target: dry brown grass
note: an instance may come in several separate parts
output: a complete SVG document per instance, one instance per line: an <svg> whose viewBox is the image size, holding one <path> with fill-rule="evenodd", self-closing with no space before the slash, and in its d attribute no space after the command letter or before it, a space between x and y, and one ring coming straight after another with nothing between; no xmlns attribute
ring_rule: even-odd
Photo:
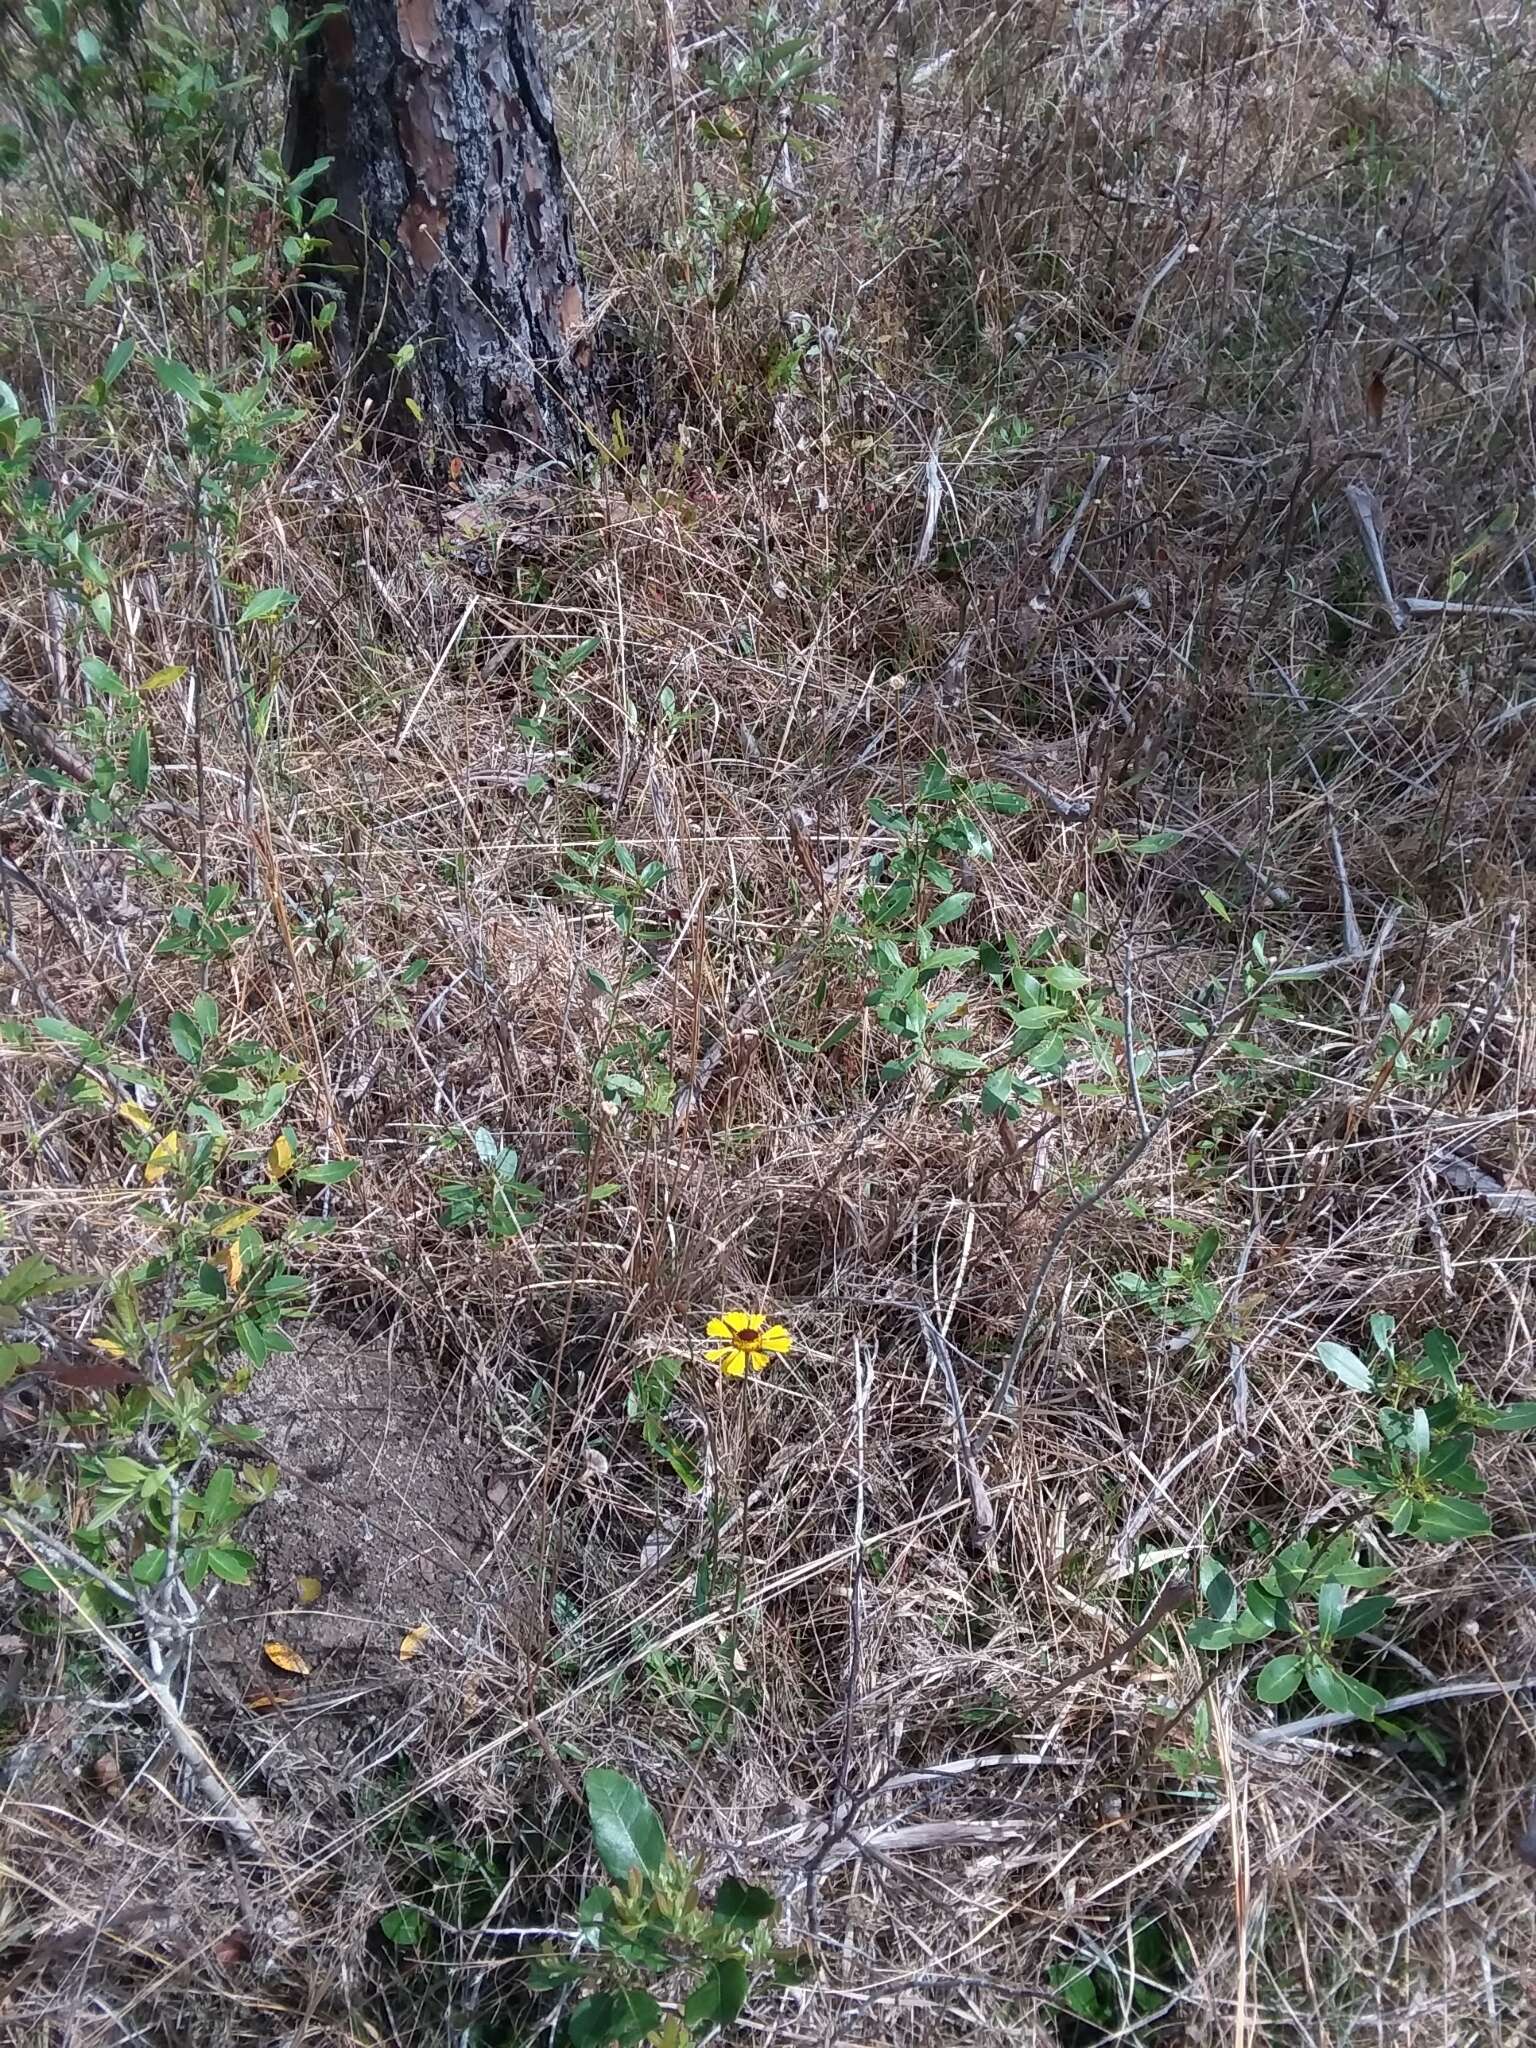
<svg viewBox="0 0 1536 2048"><path fill-rule="evenodd" d="M1383 623L1344 488L1376 492L1397 593L1439 596L1468 541L1536 483L1528 404L1532 192L1525 14L1177 3L1149 9L925 8L810 21L838 109L800 119L813 142L735 307L679 303L662 255L695 175L728 182L697 141L699 49L740 29L702 10L553 25L589 268L645 387L631 452L582 485L537 478L468 506L404 485L311 384L282 461L246 510L225 576L300 596L270 640L268 735L245 753L166 466L170 402L139 389L115 448L57 446L120 515L117 667L201 672L201 787L180 690L158 700L151 825L244 889L255 931L214 984L225 1008L304 1069L295 1122L362 1160L312 1258L317 1310L377 1357L421 1360L463 1485L492 1489L491 1536L419 1669L361 1668L286 1729L195 1677L187 1714L261 1821L260 1855L227 1854L148 1719L69 1643L38 1641L12 1712L0 1921L9 2037L26 2042L508 2042L544 2038L507 1929L568 1924L592 1870L573 1777L598 1761L641 1779L690 1853L775 1887L818 1975L749 2007L748 2030L772 2042L1512 2042L1529 2023L1532 1887L1515 1854L1533 1773L1530 1455L1517 1437L1488 1459L1496 1538L1445 1552L1403 1545L1388 1680L1497 1679L1503 1694L1426 1709L1445 1761L1360 1726L1275 1744L1237 1652L1213 1663L1167 1626L1121 1671L1094 1670L1170 1565L1238 1544L1251 1517L1293 1536L1327 1515L1353 1420L1311 1357L1378 1309L1458 1336L1486 1393L1532 1393L1528 1231L1436 1173L1447 1150L1517 1188L1529 1177L1530 576L1524 512L1466 598L1513 609ZM866 976L837 932L879 843L867 804L906 799L932 751L1032 797L971 875L970 938L1075 929L1171 1095L1167 1126L1063 1244L1010 1408L988 1425L999 1372L1055 1226L1137 1140L1135 1104L1061 1084L1013 1132L880 1083ZM72 831L70 803L15 782L3 834L14 1008L94 1023L131 983L149 1057L197 976L151 952L165 909L148 878ZM105 1277L142 1255L120 1162L91 1119L39 1108L37 1061L6 1055L9 1233ZM33 400L93 375L108 322L79 313L79 257L30 233L5 245L6 350ZM440 1225L441 1140L485 1126L516 1146L546 1200L527 1236L497 1247ZM1221 1230L1219 1341L1191 1350L1115 1301L1109 1276L1177 1254L1167 1216ZM554 884L604 834L661 863L654 973L613 1009L632 952L606 913ZM1167 1946L1155 1999L1094 2030L1062 2012L1059 1965L1097 1963L1128 1987L1133 1929L1154 1923ZM745 1387L703 1363L705 1319L759 1301L794 1327L794 1359ZM688 1495L624 1415L632 1376L661 1352L687 1361L673 1420L705 1475ZM0 668L62 723L40 581L17 570L5 584ZM685 1109L600 1114L593 1065L636 1031L654 1032ZM975 1556L952 1407L924 1339L925 1314L947 1328L997 1527ZM1388 1001L1455 1020L1450 1077L1382 1079ZM1256 934L1275 963L1337 963L1288 989L1291 1022L1231 1016ZM493 1858L503 1888L481 1924L457 1928L448 1866L422 1863L422 1840ZM444 1890L433 1944L391 1955L377 1916L429 1867ZM1265 1051L1184 1092L1192 1003ZM532 738L537 661L596 639ZM764 369L805 321L822 352L778 394ZM1173 1771L1200 1699L1212 1731L1201 1777ZM1369 952L1344 963L1340 862ZM224 1588L212 1618L257 1628L266 1609ZM1169 827L1184 836L1155 860L1110 844ZM31 1425L5 1443L23 1466L49 1454Z"/></svg>

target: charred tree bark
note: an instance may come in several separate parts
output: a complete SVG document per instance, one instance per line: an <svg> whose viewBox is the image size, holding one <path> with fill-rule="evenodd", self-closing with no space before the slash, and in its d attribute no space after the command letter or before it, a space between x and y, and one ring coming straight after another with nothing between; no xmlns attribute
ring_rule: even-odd
<svg viewBox="0 0 1536 2048"><path fill-rule="evenodd" d="M391 422L407 427L406 395L453 436L507 449L520 460L579 453L591 399L591 352L551 102L538 59L531 0L346 0L346 8L322 26L292 87L286 153L294 172L327 155L334 161L310 192L338 202L326 230L346 295L346 320L337 324L355 370L377 401L389 393ZM416 351L403 373L386 360L407 344Z"/></svg>

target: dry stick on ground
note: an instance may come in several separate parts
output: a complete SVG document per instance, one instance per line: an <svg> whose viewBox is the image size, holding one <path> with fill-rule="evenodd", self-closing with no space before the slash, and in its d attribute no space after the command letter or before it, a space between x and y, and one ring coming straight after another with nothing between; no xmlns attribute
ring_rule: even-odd
<svg viewBox="0 0 1536 2048"><path fill-rule="evenodd" d="M454 628L421 689L408 709L403 698L396 730L390 749L390 759L398 760L401 747L408 736L428 696L444 670L477 607L479 597L472 595L467 602Z"/></svg>
<svg viewBox="0 0 1536 2048"><path fill-rule="evenodd" d="M966 1419L957 1377L947 1339L934 1318L924 1306L919 1305L917 1311L930 1363L941 1374L955 1424L957 1453L971 1501L971 1519L968 1531L968 1545L976 1555L984 1550L995 1528L995 1512L977 1461Z"/></svg>
<svg viewBox="0 0 1536 2048"><path fill-rule="evenodd" d="M1044 1693L1027 1704L1036 1713L1092 1677L1109 1674L1174 1614L1194 1600L1194 1582L1179 1575L1166 1583L1143 1619L1113 1644L1108 1651L1049 1686ZM809 1884L827 1861L844 1860L833 1852L851 1833L859 1811L876 1796L925 1780L1005 1763L1037 1765L1067 1761L1037 1754L1015 1756L968 1759L922 1771L892 1769L850 1800L844 1818L830 1829L806 1870Z"/></svg>
<svg viewBox="0 0 1536 2048"><path fill-rule="evenodd" d="M1403 631L1408 622L1408 614L1395 595L1387 565L1380 529L1381 508L1370 488L1361 482L1346 486L1345 496L1361 534L1370 567L1384 607L1396 632Z"/></svg>
<svg viewBox="0 0 1536 2048"><path fill-rule="evenodd" d="M1387 1703L1394 1714L1420 1706L1451 1700L1502 1698L1536 1688L1536 1671L1518 1678L1486 1680L1453 1680L1393 1697ZM1349 1711L1330 1711L1260 1729L1246 1739L1255 1746L1270 1747L1354 1722L1363 1716Z"/></svg>

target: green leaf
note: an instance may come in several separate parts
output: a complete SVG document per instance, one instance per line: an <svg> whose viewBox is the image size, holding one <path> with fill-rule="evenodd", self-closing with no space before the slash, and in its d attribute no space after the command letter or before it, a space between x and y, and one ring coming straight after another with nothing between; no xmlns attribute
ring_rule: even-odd
<svg viewBox="0 0 1536 2048"><path fill-rule="evenodd" d="M1124 852L1147 856L1159 854L1178 844L1184 835L1181 831L1167 830L1147 834L1124 844Z"/></svg>
<svg viewBox="0 0 1536 2048"><path fill-rule="evenodd" d="M39 1036L86 1056L101 1056L104 1050L90 1033L64 1019L44 1016L36 1021L35 1028Z"/></svg>
<svg viewBox="0 0 1536 2048"><path fill-rule="evenodd" d="M728 1876L722 1883L716 1895L713 1911L713 1923L718 1927L744 1933L776 1920L779 1910L778 1902L772 1893L760 1887L747 1884L733 1876Z"/></svg>
<svg viewBox="0 0 1536 2048"><path fill-rule="evenodd" d="M181 1058L191 1065L195 1065L200 1061L203 1049L203 1040L193 1019L183 1012L175 1012L169 1017L167 1029L173 1046Z"/></svg>
<svg viewBox="0 0 1536 2048"><path fill-rule="evenodd" d="M684 2017L687 2026L698 2034L727 2025L741 2012L748 1994L749 1980L745 1966L739 1959L730 1958L714 1963L685 2002Z"/></svg>
<svg viewBox="0 0 1536 2048"><path fill-rule="evenodd" d="M1328 1710L1368 1719L1385 1703L1384 1697L1372 1687L1351 1677L1321 1659L1314 1659L1307 1667L1306 1675L1307 1683L1315 1698Z"/></svg>
<svg viewBox="0 0 1536 2048"><path fill-rule="evenodd" d="M1219 1623L1231 1621L1237 1606L1237 1589L1229 1574L1213 1559L1207 1559L1200 1572L1201 1588L1211 1618Z"/></svg>
<svg viewBox="0 0 1536 2048"><path fill-rule="evenodd" d="M1412 1534L1430 1542L1455 1542L1469 1537L1490 1535L1492 1526L1487 1513L1473 1502L1451 1498L1417 1504L1408 1525Z"/></svg>
<svg viewBox="0 0 1536 2048"><path fill-rule="evenodd" d="M1461 1356L1460 1348L1448 1333L1437 1328L1426 1331L1421 1344L1422 1362L1434 1376L1447 1383L1453 1382Z"/></svg>
<svg viewBox="0 0 1536 2048"><path fill-rule="evenodd" d="M235 1508L235 1474L229 1466L221 1466L212 1474L203 1494L200 1508L207 1529L218 1529L234 1516Z"/></svg>
<svg viewBox="0 0 1536 2048"><path fill-rule="evenodd" d="M131 694L116 671L98 657L86 653L81 659L81 671L88 685L94 690L112 698L127 699Z"/></svg>
<svg viewBox="0 0 1536 2048"><path fill-rule="evenodd" d="M1067 2009L1079 2018L1098 2027L1105 2028L1111 2023L1111 2011L1096 1986L1092 1972L1075 1964L1053 1964L1048 1971L1048 1980Z"/></svg>
<svg viewBox="0 0 1536 2048"><path fill-rule="evenodd" d="M923 920L924 929L933 930L952 923L962 917L974 899L973 892L955 892L945 897Z"/></svg>
<svg viewBox="0 0 1536 2048"><path fill-rule="evenodd" d="M99 379L105 388L111 388L133 357L136 345L133 337L124 337L112 349Z"/></svg>
<svg viewBox="0 0 1536 2048"><path fill-rule="evenodd" d="M1317 1594L1318 1629L1325 1641L1332 1639L1344 1612L1344 1588L1334 1581L1329 1581L1319 1588Z"/></svg>
<svg viewBox="0 0 1536 2048"><path fill-rule="evenodd" d="M190 369L172 359L157 356L151 358L153 372L165 390L190 402L199 403L203 395L203 385Z"/></svg>
<svg viewBox="0 0 1536 2048"><path fill-rule="evenodd" d="M1269 1571L1265 1573L1259 1584L1283 1597L1288 1598L1298 1593L1305 1582L1313 1561L1312 1545L1306 1540L1302 1539L1283 1548L1276 1556Z"/></svg>
<svg viewBox="0 0 1536 2048"><path fill-rule="evenodd" d="M1510 1432L1536 1429L1536 1401L1523 1401L1507 1405L1497 1410L1486 1412L1479 1420L1479 1426L1485 1429L1500 1432Z"/></svg>
<svg viewBox="0 0 1536 2048"><path fill-rule="evenodd" d="M388 1941L398 1947L409 1948L419 1945L425 1937L429 1926L426 1916L418 1909L409 1905L398 1905L383 1913L378 1923L380 1931Z"/></svg>
<svg viewBox="0 0 1536 2048"><path fill-rule="evenodd" d="M351 1178L359 1170L360 1162L354 1159L346 1159L319 1163L299 1170L295 1178L305 1184L326 1186L338 1184Z"/></svg>
<svg viewBox="0 0 1536 2048"><path fill-rule="evenodd" d="M772 1953L774 1983L781 1985L792 1986L805 1984L814 1977L816 1968L814 1958L804 1949L774 1949Z"/></svg>
<svg viewBox="0 0 1536 2048"><path fill-rule="evenodd" d="M1030 798L1006 785L994 782L982 782L972 785L969 793L971 800L979 810L996 816L1018 816L1026 814L1031 808Z"/></svg>
<svg viewBox="0 0 1536 2048"><path fill-rule="evenodd" d="M131 1569L131 1576L136 1583L144 1585L158 1584L164 1576L167 1562L167 1552L164 1546L157 1545L146 1549L134 1562Z"/></svg>
<svg viewBox="0 0 1536 2048"><path fill-rule="evenodd" d="M235 1546L222 1544L211 1547L208 1554L209 1566L216 1576L229 1583L240 1585L249 1584L257 1559L252 1552Z"/></svg>
<svg viewBox="0 0 1536 2048"><path fill-rule="evenodd" d="M151 747L149 726L145 725L138 728L130 744L127 760L127 772L130 783L135 792L142 796L148 791L151 769Z"/></svg>
<svg viewBox="0 0 1536 2048"><path fill-rule="evenodd" d="M1256 1691L1260 1700L1274 1705L1292 1697L1300 1684L1305 1662L1304 1657L1294 1654L1282 1654L1268 1661L1260 1672L1256 1682Z"/></svg>
<svg viewBox="0 0 1536 2048"><path fill-rule="evenodd" d="M1391 1610L1395 1603L1392 1597L1387 1595L1373 1595L1354 1602L1346 1608L1334 1630L1335 1637L1342 1639L1352 1638L1372 1628Z"/></svg>
<svg viewBox="0 0 1536 2048"><path fill-rule="evenodd" d="M628 1989L597 1994L584 2000L573 2009L567 2022L567 2039L572 2048L633 2048L662 2023L661 2009L655 1998L646 1991Z"/></svg>
<svg viewBox="0 0 1536 2048"><path fill-rule="evenodd" d="M198 994L193 1003L192 1016L197 1029L205 1044L215 1038L218 1032L220 1015L217 1001L205 991Z"/></svg>
<svg viewBox="0 0 1536 2048"><path fill-rule="evenodd" d="M636 1867L653 1880L659 1875L667 1851L663 1827L642 1789L622 1773L602 1768L587 1770L583 1780L596 1849L607 1871L620 1882L627 1881L630 1870Z"/></svg>
<svg viewBox="0 0 1536 2048"><path fill-rule="evenodd" d="M1353 1391L1370 1392L1373 1382L1370 1370L1353 1350L1330 1340L1320 1340L1315 1346L1315 1355L1340 1382Z"/></svg>
<svg viewBox="0 0 1536 2048"><path fill-rule="evenodd" d="M296 605L298 601L294 593L281 588L268 588L258 592L249 599L236 621L236 625L244 625L282 615Z"/></svg>
<svg viewBox="0 0 1536 2048"><path fill-rule="evenodd" d="M1215 1652L1230 1646L1237 1638L1231 1624L1212 1620L1208 1618L1197 1618L1189 1623L1186 1631L1187 1639L1195 1648L1209 1652Z"/></svg>
<svg viewBox="0 0 1536 2048"><path fill-rule="evenodd" d="M983 1058L954 1046L942 1045L934 1048L930 1056L932 1065L942 1071L960 1074L972 1074L982 1069L986 1063Z"/></svg>

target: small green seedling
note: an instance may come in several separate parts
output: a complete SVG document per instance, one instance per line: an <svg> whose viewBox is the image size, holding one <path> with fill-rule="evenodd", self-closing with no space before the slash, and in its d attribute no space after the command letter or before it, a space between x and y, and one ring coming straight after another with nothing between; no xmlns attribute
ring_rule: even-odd
<svg viewBox="0 0 1536 2048"><path fill-rule="evenodd" d="M1131 1307L1151 1312L1168 1330L1189 1331L1196 1341L1203 1344L1221 1308L1223 1289L1210 1276L1210 1268L1220 1245L1220 1232L1207 1227L1176 1262L1165 1265L1150 1277L1127 1271L1116 1272L1112 1280L1117 1295Z"/></svg>
<svg viewBox="0 0 1536 2048"><path fill-rule="evenodd" d="M1402 1355L1396 1348L1394 1319L1379 1314L1371 1318L1372 1351L1369 1363L1341 1344L1326 1339L1315 1347L1318 1358L1343 1385L1380 1403L1375 1412L1376 1441L1353 1446L1350 1462L1331 1473L1333 1483L1367 1493L1373 1509L1395 1533L1435 1543L1491 1534L1491 1522L1479 1503L1486 1489L1472 1459L1477 1431L1507 1433L1536 1427L1536 1401L1519 1402L1496 1409L1460 1380L1461 1351L1452 1337L1437 1328L1427 1332L1416 1355Z"/></svg>
<svg viewBox="0 0 1536 2048"><path fill-rule="evenodd" d="M697 1491L701 1483L697 1463L688 1449L666 1425L665 1419L673 1400L677 1382L682 1369L682 1361L674 1356L663 1355L636 1370L627 1398L627 1414L631 1420L640 1422L645 1444L667 1462L689 1491Z"/></svg>
<svg viewBox="0 0 1536 2048"><path fill-rule="evenodd" d="M1333 1484L1366 1494L1368 1507L1395 1536L1443 1545L1491 1533L1492 1524L1481 1502L1486 1487L1472 1460L1477 1432L1507 1433L1536 1427L1536 1401L1493 1407L1461 1380L1461 1349L1445 1331L1429 1330L1415 1353L1398 1350L1393 1318L1379 1313L1370 1319L1372 1345L1369 1361L1333 1339L1317 1343L1316 1356L1342 1385L1375 1401L1375 1439L1352 1447L1351 1461L1330 1473ZM1396 1603L1379 1589L1395 1575L1393 1563L1365 1565L1357 1557L1356 1517L1334 1535L1300 1540L1282 1548L1241 1592L1219 1559L1206 1559L1200 1579L1206 1613L1189 1625L1189 1641L1208 1653L1273 1640L1284 1645L1256 1675L1257 1696L1278 1705L1305 1685L1322 1707L1369 1720L1391 1705L1388 1697L1344 1667L1339 1648L1377 1628Z"/></svg>
<svg viewBox="0 0 1536 2048"><path fill-rule="evenodd" d="M490 1131L480 1126L473 1134L473 1148L483 1170L472 1180L453 1180L438 1187L442 1203L440 1221L445 1229L480 1232L496 1242L522 1235L534 1220L543 1198L540 1190L521 1178L518 1151L503 1145Z"/></svg>
<svg viewBox="0 0 1536 2048"><path fill-rule="evenodd" d="M781 1908L771 1892L727 1876L710 1902L700 1898L697 1870L669 1849L661 1822L640 1787L616 1770L591 1769L583 1777L594 1844L612 1882L594 1887L580 1906L576 1953L547 1952L532 1962L530 1976L536 1990L582 1988L583 1995L566 2017L564 2039L573 2048L690 2047L732 2024L744 2009L756 1978L770 1974L776 1983L802 1983L809 1969L802 1951L774 1946L771 1933Z"/></svg>

